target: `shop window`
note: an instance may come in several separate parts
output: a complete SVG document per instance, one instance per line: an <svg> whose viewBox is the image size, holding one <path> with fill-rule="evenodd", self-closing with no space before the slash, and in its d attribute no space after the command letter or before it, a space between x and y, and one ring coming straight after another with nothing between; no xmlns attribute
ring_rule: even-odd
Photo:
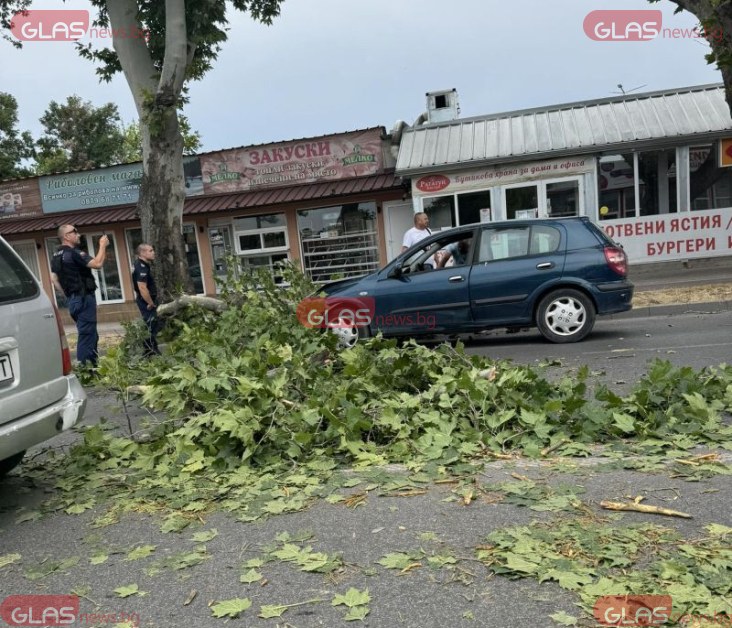
<svg viewBox="0 0 732 628"><path fill-rule="evenodd" d="M675 149L667 150L642 152L638 154L637 167L637 174L639 185L639 207L641 216L653 215L677 212L676 176L675 163Z"/></svg>
<svg viewBox="0 0 732 628"><path fill-rule="evenodd" d="M448 196L423 198L423 211L428 215L430 222L430 230L435 231L446 228L450 228L455 226L455 198L453 194Z"/></svg>
<svg viewBox="0 0 732 628"><path fill-rule="evenodd" d="M121 301L124 297L121 284L115 239L112 234L108 234L109 244L106 250L106 256L102 268L93 270L97 287L96 298L99 303ZM80 248L92 256L96 255L99 241L103 234L99 233L94 234L85 233L81 234ZM60 245L60 240L56 237L46 239L49 273L52 255L57 251ZM56 292L56 299L58 307L67 307L67 302L64 295Z"/></svg>
<svg viewBox="0 0 732 628"><path fill-rule="evenodd" d="M287 233L287 221L284 213L276 213L241 217L235 218L233 222L234 230L234 243L236 252L240 258L240 268L247 273L256 269L266 267L274 274L276 282L281 283L281 278L276 273L276 266L278 262L289 259L289 245Z"/></svg>
<svg viewBox="0 0 732 628"><path fill-rule="evenodd" d="M579 181L576 178L571 180L552 182L546 184L547 215L552 218L557 217L577 216L580 203Z"/></svg>
<svg viewBox="0 0 732 628"><path fill-rule="evenodd" d="M325 282L341 278L364 275L378 270L378 238L376 228L376 205L373 201L322 208L302 210L297 211L298 229L302 247L302 255L305 272L309 274L314 282Z"/></svg>
<svg viewBox="0 0 732 628"><path fill-rule="evenodd" d="M11 246L29 268L35 277L41 282L41 277L39 267L35 240L32 242L9 242Z"/></svg>
<svg viewBox="0 0 732 628"><path fill-rule="evenodd" d="M718 168L717 163L717 145L709 145L690 147L689 152L689 166L690 174L689 181L691 204L691 209L695 211L722 208L732 207L732 168Z"/></svg>
<svg viewBox="0 0 732 628"><path fill-rule="evenodd" d="M491 195L490 190L486 190L478 192L460 194L457 196L458 210L458 224L463 225L482 222L490 222L491 218Z"/></svg>
<svg viewBox="0 0 732 628"><path fill-rule="evenodd" d="M183 224L184 250L188 264L189 276L192 282L195 294L204 294L203 280L196 236L195 225L191 224ZM143 242L141 228L126 229L125 235L130 264L130 273L136 259L136 247ZM156 252L159 254L158 248L153 241L152 245L156 248Z"/></svg>
<svg viewBox="0 0 732 628"><path fill-rule="evenodd" d="M525 186L510 187L505 189L506 209L506 213L507 219L519 219L534 218L538 216L538 185L527 185Z"/></svg>
<svg viewBox="0 0 732 628"><path fill-rule="evenodd" d="M612 219L623 218L635 215L635 195L634 158L632 153L626 154L604 155L599 158L598 167L598 180L600 219Z"/></svg>

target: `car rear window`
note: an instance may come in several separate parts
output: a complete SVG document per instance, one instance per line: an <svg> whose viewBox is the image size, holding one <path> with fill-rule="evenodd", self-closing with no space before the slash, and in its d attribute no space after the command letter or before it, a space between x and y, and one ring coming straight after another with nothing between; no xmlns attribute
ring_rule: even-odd
<svg viewBox="0 0 732 628"><path fill-rule="evenodd" d="M0 304L32 298L38 294L39 288L32 274L9 246L4 241L0 240Z"/></svg>

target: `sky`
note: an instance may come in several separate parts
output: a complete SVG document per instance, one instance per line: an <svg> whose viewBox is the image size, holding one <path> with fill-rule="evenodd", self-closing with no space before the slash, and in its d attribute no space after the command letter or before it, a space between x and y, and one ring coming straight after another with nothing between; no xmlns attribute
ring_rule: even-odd
<svg viewBox="0 0 732 628"><path fill-rule="evenodd" d="M229 37L210 73L190 86L190 101L184 112L201 136L203 151L281 141L380 126L389 131L399 119L411 125L426 108L425 92L456 88L463 118L616 95L622 90L636 93L721 82L721 74L703 58L710 49L704 40L672 35L672 29L692 29L698 22L690 13L674 14L675 6L668 0L650 4L645 0L510 0L284 0L279 18L269 27L256 23L246 14L231 12ZM136 113L127 84L121 75L109 83L99 83L92 62L79 58L71 42L27 42L21 51L0 39L0 90L13 94L19 104L19 127L37 138L41 132L39 120L51 101L63 102L74 93L98 106L115 102L125 123L135 121ZM650 41L593 41L583 31L583 21L590 11L603 9L662 10L665 33ZM87 9L85 0L41 1L32 2L30 9Z"/></svg>

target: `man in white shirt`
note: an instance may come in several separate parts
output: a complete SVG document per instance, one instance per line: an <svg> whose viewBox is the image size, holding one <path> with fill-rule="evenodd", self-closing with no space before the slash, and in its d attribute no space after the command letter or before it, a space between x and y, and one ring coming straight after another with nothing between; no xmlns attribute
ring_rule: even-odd
<svg viewBox="0 0 732 628"><path fill-rule="evenodd" d="M429 227L429 218L425 212L414 213L414 227L410 228L404 235L403 240L402 252L431 235ZM427 269L434 269L435 264L434 257L430 257L425 261L424 266Z"/></svg>

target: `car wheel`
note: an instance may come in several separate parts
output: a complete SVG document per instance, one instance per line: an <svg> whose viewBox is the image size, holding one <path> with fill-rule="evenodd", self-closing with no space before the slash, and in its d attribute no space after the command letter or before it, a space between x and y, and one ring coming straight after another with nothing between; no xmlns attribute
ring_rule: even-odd
<svg viewBox="0 0 732 628"><path fill-rule="evenodd" d="M338 347L341 349L348 349L352 348L360 341L370 337L370 331L368 326L357 326L343 322L339 320L338 325L331 328L331 331L338 337Z"/></svg>
<svg viewBox="0 0 732 628"><path fill-rule="evenodd" d="M6 474L18 465L21 461L26 451L22 451L6 459L0 460L0 478Z"/></svg>
<svg viewBox="0 0 732 628"><path fill-rule="evenodd" d="M538 329L545 338L554 343L570 343L580 341L590 333L594 325L596 313L593 303L585 294L577 290L569 289L555 290L548 294L541 300L537 309L536 321Z"/></svg>

